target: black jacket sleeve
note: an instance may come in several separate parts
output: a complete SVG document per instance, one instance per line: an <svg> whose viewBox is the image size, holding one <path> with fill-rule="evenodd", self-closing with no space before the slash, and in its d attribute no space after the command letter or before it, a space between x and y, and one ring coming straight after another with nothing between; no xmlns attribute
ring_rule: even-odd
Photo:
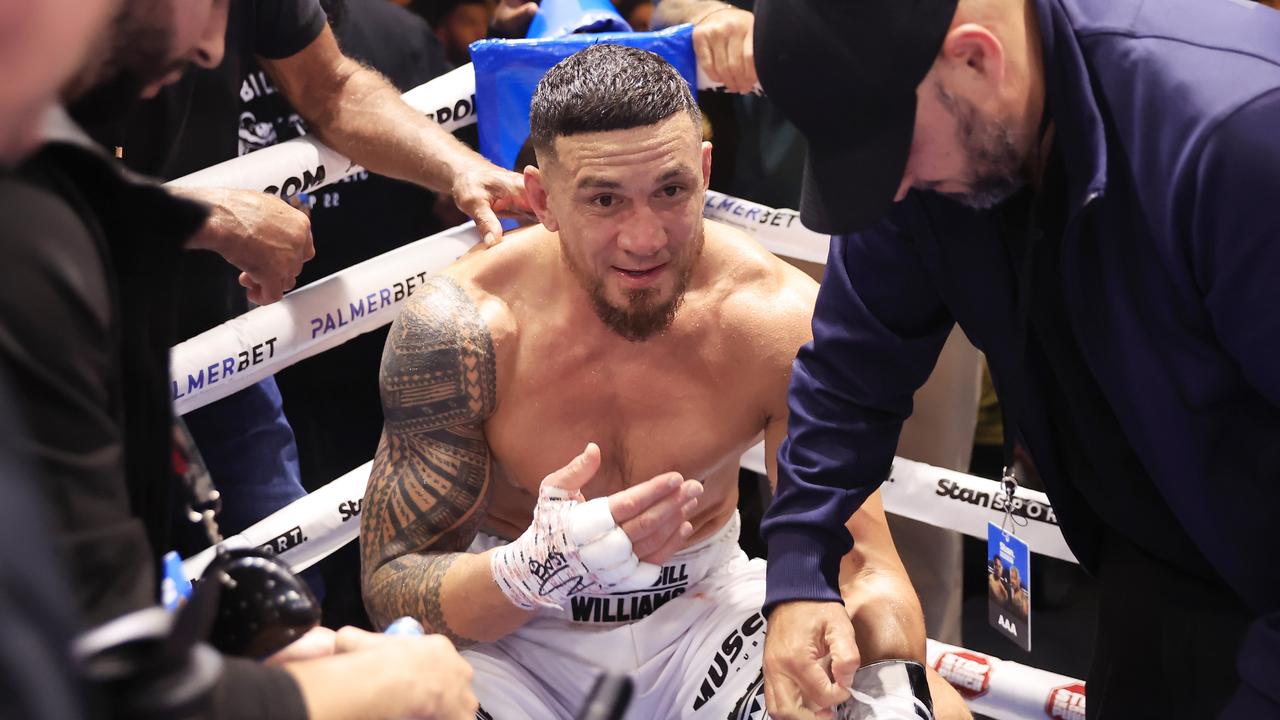
<svg viewBox="0 0 1280 720"><path fill-rule="evenodd" d="M59 549L75 581L73 589L90 625L154 603L155 585L151 555L143 525L132 513L125 475L118 333L111 319L114 311L102 252L75 211L51 193L8 177L0 186L0 210L7 219L0 231L0 265L10 270L0 288L0 364L12 380L17 413L27 430L21 450L32 458L41 480L40 489L52 512Z"/></svg>

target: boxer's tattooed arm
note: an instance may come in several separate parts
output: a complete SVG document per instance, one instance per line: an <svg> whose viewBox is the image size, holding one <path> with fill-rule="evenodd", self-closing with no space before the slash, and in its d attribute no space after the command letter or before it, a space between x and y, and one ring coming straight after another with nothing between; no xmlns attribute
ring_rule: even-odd
<svg viewBox="0 0 1280 720"><path fill-rule="evenodd" d="M492 338L474 303L452 280L436 277L419 289L405 305L388 335L379 375L385 422L383 434L372 468L361 515L362 591L371 618L380 628L401 615L418 618L429 632L444 634L459 646L475 642L452 631L443 614L441 592L448 569L473 540L486 513L490 484L490 456L482 424L493 411L496 399L496 370Z"/></svg>

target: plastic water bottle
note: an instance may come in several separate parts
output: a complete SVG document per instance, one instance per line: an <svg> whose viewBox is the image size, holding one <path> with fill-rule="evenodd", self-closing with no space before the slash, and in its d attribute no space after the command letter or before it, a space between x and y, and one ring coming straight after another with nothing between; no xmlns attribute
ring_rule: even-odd
<svg viewBox="0 0 1280 720"><path fill-rule="evenodd" d="M414 635L424 635L425 631L422 625L415 619L408 616L404 616L394 621L385 629L384 634L391 635L411 636Z"/></svg>

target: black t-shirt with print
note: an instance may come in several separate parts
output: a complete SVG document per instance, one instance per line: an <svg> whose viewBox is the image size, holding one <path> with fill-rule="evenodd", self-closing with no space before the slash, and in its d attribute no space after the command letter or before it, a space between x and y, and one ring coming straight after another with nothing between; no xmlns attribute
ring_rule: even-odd
<svg viewBox="0 0 1280 720"><path fill-rule="evenodd" d="M433 194L415 185L362 171L311 193L312 227L318 255L305 266L298 286L325 277L354 264L442 229L432 213ZM386 0L342 0L331 21L342 52L379 72L403 93L449 70L443 50L427 24L420 18ZM240 120L237 151L241 155L307 134L307 124L276 89L267 73L253 61L245 64L240 86Z"/></svg>
<svg viewBox="0 0 1280 720"><path fill-rule="evenodd" d="M285 410L295 433L304 484L312 489L369 460L376 449L383 418L376 380L386 329L360 336L276 374L284 400ZM300 284L316 280L444 228L432 212L434 195L416 186L362 171L349 178L312 193L312 224L317 256L305 266ZM401 92L414 88L449 69L442 48L426 23L419 17L385 0L345 0L339 11L332 13L334 31L344 52L385 75ZM245 103L244 114L278 143L306 130L283 98L272 89L265 74L257 70L245 78L244 87L255 91L255 97ZM342 616L345 622L361 622L358 617ZM329 582L331 590L342 583Z"/></svg>

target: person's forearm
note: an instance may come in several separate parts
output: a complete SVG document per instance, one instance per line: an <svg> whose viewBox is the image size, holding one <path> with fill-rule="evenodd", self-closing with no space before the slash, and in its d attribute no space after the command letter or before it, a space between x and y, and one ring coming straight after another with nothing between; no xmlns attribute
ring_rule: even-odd
<svg viewBox="0 0 1280 720"><path fill-rule="evenodd" d="M663 0L654 9L651 21L651 27L655 30L687 23L695 23L711 12L723 8L734 7L728 3L717 0Z"/></svg>
<svg viewBox="0 0 1280 720"><path fill-rule="evenodd" d="M421 622L427 632L445 635L459 647L481 642L491 642L506 636L531 620L535 613L518 608L505 596L492 576L490 568L490 552L478 553L465 552L402 556L379 567L368 580L364 591L366 607L375 625L381 629L399 617L410 616Z"/></svg>
<svg viewBox="0 0 1280 720"><path fill-rule="evenodd" d="M168 187L169 192L183 198L203 203L210 207L210 213L206 221L199 231L188 239L186 245L187 249L200 249L221 252L226 244L227 230L226 225L228 221L225 210L225 200L229 191L222 188L190 187Z"/></svg>
<svg viewBox="0 0 1280 720"><path fill-rule="evenodd" d="M890 659L909 659L924 663L926 647L926 635L921 607L911 584L905 576L865 568L854 577L841 583L841 594L855 630L855 638L863 664Z"/></svg>
<svg viewBox="0 0 1280 720"><path fill-rule="evenodd" d="M333 93L322 114L306 118L316 135L328 145L373 172L415 183L436 191L450 192L454 178L464 170L487 163L484 159L428 118L405 103L397 89L378 73L350 59L344 59L338 91Z"/></svg>
<svg viewBox="0 0 1280 720"><path fill-rule="evenodd" d="M889 532L881 498L877 491L849 520L847 527L855 541L853 549L841 559L840 592L855 628L855 636L864 664L885 659L911 659L923 662L925 654L925 631L923 613L917 596L899 556Z"/></svg>

